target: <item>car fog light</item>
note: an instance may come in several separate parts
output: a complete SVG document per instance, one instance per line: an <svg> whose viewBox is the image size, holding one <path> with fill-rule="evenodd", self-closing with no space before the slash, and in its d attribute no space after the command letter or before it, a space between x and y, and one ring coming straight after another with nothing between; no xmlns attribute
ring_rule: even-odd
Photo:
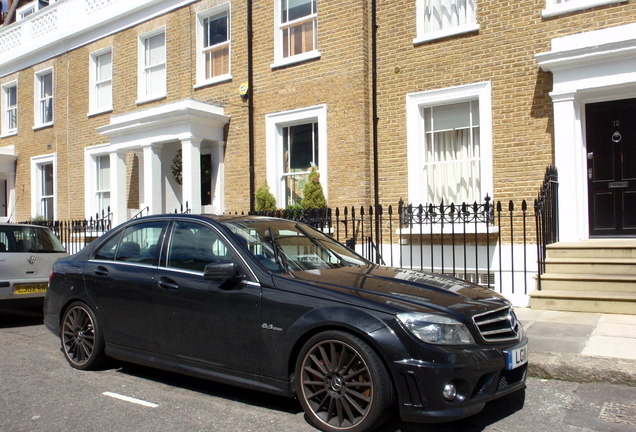
<svg viewBox="0 0 636 432"><path fill-rule="evenodd" d="M454 400L457 395L457 390L455 385L453 384L446 384L444 387L442 394L444 398L448 401L450 401Z"/></svg>

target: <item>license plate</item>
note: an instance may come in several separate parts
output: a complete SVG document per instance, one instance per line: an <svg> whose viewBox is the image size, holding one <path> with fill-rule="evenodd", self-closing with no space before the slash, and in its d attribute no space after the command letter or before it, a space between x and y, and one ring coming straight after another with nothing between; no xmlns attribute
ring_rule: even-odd
<svg viewBox="0 0 636 432"><path fill-rule="evenodd" d="M527 344L525 345L506 352L507 356L507 369L510 370L514 369L527 363L528 359L528 353Z"/></svg>
<svg viewBox="0 0 636 432"><path fill-rule="evenodd" d="M42 293L46 292L47 288L46 282L41 284L28 284L14 285L14 293L17 295L31 294Z"/></svg>

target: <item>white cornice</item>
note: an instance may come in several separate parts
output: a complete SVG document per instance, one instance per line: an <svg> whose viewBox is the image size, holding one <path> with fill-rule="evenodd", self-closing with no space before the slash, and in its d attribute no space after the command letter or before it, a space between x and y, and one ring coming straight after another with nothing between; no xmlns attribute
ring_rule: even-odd
<svg viewBox="0 0 636 432"><path fill-rule="evenodd" d="M100 134L108 136L111 142L124 143L124 147L131 145L137 146L141 140L148 144L194 136L218 141L222 140L222 134L223 126L230 121L230 117L225 115L223 107L189 99L179 101L159 106L111 117L110 124L96 128Z"/></svg>
<svg viewBox="0 0 636 432"><path fill-rule="evenodd" d="M636 23L627 25L572 35L554 39L552 43L552 51L538 54L535 57L540 67L545 71L555 71L602 63L626 60L636 57Z"/></svg>
<svg viewBox="0 0 636 432"><path fill-rule="evenodd" d="M118 32L196 1L196 0L60 0L22 20L0 29L0 78L55 57L99 39Z"/></svg>

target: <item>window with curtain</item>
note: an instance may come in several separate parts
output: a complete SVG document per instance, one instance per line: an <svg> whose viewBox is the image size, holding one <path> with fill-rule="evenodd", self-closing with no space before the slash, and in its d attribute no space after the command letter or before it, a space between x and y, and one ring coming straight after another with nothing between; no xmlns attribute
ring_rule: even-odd
<svg viewBox="0 0 636 432"><path fill-rule="evenodd" d="M140 99L158 97L164 96L166 92L166 58L165 33L161 32L150 36L142 37L141 40L140 72L141 74L139 94Z"/></svg>
<svg viewBox="0 0 636 432"><path fill-rule="evenodd" d="M424 146L424 175L427 185L427 202L437 204L443 202L447 204L465 202L470 203L481 200L480 144L479 121L479 104L477 100L459 103L423 108L424 125L425 129Z"/></svg>
<svg viewBox="0 0 636 432"><path fill-rule="evenodd" d="M53 122L53 75L52 70L50 70L36 74L36 89L37 93L36 112L36 126L49 124Z"/></svg>
<svg viewBox="0 0 636 432"><path fill-rule="evenodd" d="M203 50L202 54L204 57L205 79L207 80L224 75L229 74L230 56L230 38L229 13L227 10L221 13L208 17L203 20Z"/></svg>
<svg viewBox="0 0 636 432"><path fill-rule="evenodd" d="M2 96L3 113L2 120L2 133L7 134L17 132L18 125L17 124L17 84L14 83L3 87Z"/></svg>
<svg viewBox="0 0 636 432"><path fill-rule="evenodd" d="M303 196L303 191L307 178L312 166L316 166L319 171L318 162L319 154L318 131L318 123L307 123L293 126L282 127L283 164L283 176L285 192L285 206L292 206L300 203Z"/></svg>
<svg viewBox="0 0 636 432"><path fill-rule="evenodd" d="M424 32L431 33L456 28L460 28L467 25L474 24L476 20L475 13L475 0L423 0L424 6Z"/></svg>
<svg viewBox="0 0 636 432"><path fill-rule="evenodd" d="M102 213L106 214L109 212L110 200L110 155L103 155L96 158L97 177L96 182L96 194L97 210L100 217L101 217Z"/></svg>
<svg viewBox="0 0 636 432"><path fill-rule="evenodd" d="M280 31L282 34L282 57L285 58L309 52L317 49L317 8L316 0L279 0L281 11Z"/></svg>

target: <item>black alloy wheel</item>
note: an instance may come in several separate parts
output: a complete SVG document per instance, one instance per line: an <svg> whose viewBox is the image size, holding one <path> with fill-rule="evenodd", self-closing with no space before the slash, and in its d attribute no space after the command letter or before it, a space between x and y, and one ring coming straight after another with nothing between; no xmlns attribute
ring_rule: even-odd
<svg viewBox="0 0 636 432"><path fill-rule="evenodd" d="M310 339L301 352L296 371L296 391L302 406L310 421L321 430L331 432L339 431L356 432L367 431L379 426L385 418L392 401L392 388L388 374L383 364L376 354L367 344L357 337L343 332L332 331L319 334Z"/></svg>
<svg viewBox="0 0 636 432"><path fill-rule="evenodd" d="M70 305L66 310L63 316L62 323L61 339L63 352L67 360L72 367L84 370L96 367L103 359L103 339L94 314L90 308L83 303L77 302Z"/></svg>

